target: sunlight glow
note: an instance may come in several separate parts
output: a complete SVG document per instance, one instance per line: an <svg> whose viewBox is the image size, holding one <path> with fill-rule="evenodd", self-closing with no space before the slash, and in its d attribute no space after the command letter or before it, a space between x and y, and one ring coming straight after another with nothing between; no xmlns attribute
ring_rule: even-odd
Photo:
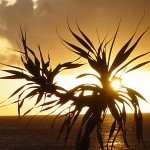
<svg viewBox="0 0 150 150"><path fill-rule="evenodd" d="M79 75L72 74L74 75L67 75L63 74L65 75L60 75L56 77L54 82L57 81L58 85L60 85L67 89L68 90L73 88L78 85L83 84L96 84L100 86L100 84L98 80L97 78L96 80L96 78L92 76L88 76L81 78L75 78ZM87 91L86 94L87 96Z"/></svg>
<svg viewBox="0 0 150 150"><path fill-rule="evenodd" d="M115 89L113 90L118 90L119 89L121 84L121 80L116 78L117 79L115 79L111 82L111 86Z"/></svg>
<svg viewBox="0 0 150 150"><path fill-rule="evenodd" d="M17 1L18 0L7 0L7 6L14 5ZM34 4L34 7L36 7L36 2L39 0L32 0ZM4 0L0 0L0 5L3 1Z"/></svg>
<svg viewBox="0 0 150 150"><path fill-rule="evenodd" d="M149 95L150 91L150 72L148 71L135 71L128 74L125 74L123 77L122 81L122 85L126 86L135 90L144 96L144 97L148 102L148 103L145 101L140 99L139 104L141 108L142 112L150 112L150 93ZM127 112L131 112L133 111L129 108L128 107Z"/></svg>
<svg viewBox="0 0 150 150"><path fill-rule="evenodd" d="M37 2L39 0L33 0L34 6L33 4L33 9L36 9L38 7Z"/></svg>
<svg viewBox="0 0 150 150"><path fill-rule="evenodd" d="M16 0L7 0L6 3L7 1L7 6L12 5L16 3ZM0 5L3 1L4 0L0 0Z"/></svg>
<svg viewBox="0 0 150 150"><path fill-rule="evenodd" d="M134 73L125 74L122 79L121 84L128 87L133 89L137 91L143 95L149 103L150 101L150 72L148 71L138 71ZM89 76L83 78L77 79L76 78L77 75L73 74L74 75L67 75L63 74L65 75L60 75L56 77L55 81L57 81L59 85L60 85L69 90L76 86L80 84L86 83L93 84L99 84L98 80L95 77ZM0 101L6 100L14 91L16 89L20 87L20 85L22 85L26 83L26 81L24 80L1 80L1 85L3 86L0 86L1 95L1 99ZM7 106L7 108L3 107L0 110L0 114L3 115L17 115L17 104L15 104ZM142 112L150 112L150 104L144 101L145 100L140 100L139 102L141 109ZM35 103L35 98L28 103L28 100L22 108L22 113L24 112L29 108ZM18 98L19 97L15 96L10 99L8 99L6 103L10 103ZM126 108L128 113L134 112L128 106L127 105ZM37 108L30 113L30 115L36 114L37 111L38 112ZM1 72L1 76L6 76L7 74L3 72ZM114 82L116 83L113 83L116 89L116 84L118 87L118 82L117 84L115 80ZM87 91L85 94L85 95L90 94L91 91ZM83 113L88 109L86 108L84 108L82 112ZM49 112L47 111L45 112L41 113L43 114L47 114ZM48 97L47 101L51 100ZM55 114L56 114L60 111L56 111Z"/></svg>
<svg viewBox="0 0 150 150"><path fill-rule="evenodd" d="M12 48L12 46L10 42L6 39L4 38L0 38L0 48L1 52L4 51L2 52L7 52L5 51L9 49L7 48Z"/></svg>
<svg viewBox="0 0 150 150"><path fill-rule="evenodd" d="M16 0L8 0L5 2L7 2L6 6L9 6L13 5L18 1ZM36 2L39 0L32 0L33 2L33 8L36 9L38 7ZM0 0L0 5L3 1L4 0Z"/></svg>

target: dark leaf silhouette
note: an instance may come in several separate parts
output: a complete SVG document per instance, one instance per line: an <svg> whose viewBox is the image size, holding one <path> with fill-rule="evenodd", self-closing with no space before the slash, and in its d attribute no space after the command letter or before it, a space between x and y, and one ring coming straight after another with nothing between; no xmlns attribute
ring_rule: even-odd
<svg viewBox="0 0 150 150"><path fill-rule="evenodd" d="M125 104L129 106L134 111L135 115L134 121L135 119L137 138L139 142L142 138L142 115L139 104L139 98L145 101L147 100L138 92L130 88L121 85L119 89L115 90L111 87L111 83L115 79L121 80L123 74L136 70L148 64L150 61L138 62L133 66L128 69L128 68L132 63L149 54L149 52L141 54L130 59L129 57L135 49L137 45L149 28L146 29L133 44L131 47L130 45L134 38L141 21L140 21L134 33L131 37L122 47L116 54L111 64L112 57L111 53L112 54L118 33L119 34L120 22L114 36L111 40L107 41L105 37L99 44L98 49L96 49L91 41L85 33L81 29L77 23L78 30L82 37L79 35L75 34L68 23L68 27L71 33L75 39L79 42L82 47L77 46L61 38L64 43L67 44L69 50L86 59L91 67L99 74L98 76L94 74L88 73L84 74L80 74L77 78L82 78L91 75L98 79L101 84L101 87L91 87L88 85L90 90L93 91L91 96L84 96L84 91L86 91L85 84L82 88L80 87L72 89L74 94L80 92L78 98L73 96L71 97L73 102L72 104L75 104L75 110L78 110L78 108L82 108L87 105L88 109L84 115L83 120L81 124L77 138L76 145L76 149L88 149L90 140L89 136L96 126L97 126L99 118L103 121L106 117L102 118L108 108L114 118L114 122L112 124L108 138L108 142L113 137L111 149L119 132L122 132L124 142L127 147L129 146L127 141L126 134L126 113ZM104 149L104 146L102 138L101 130L102 126L100 125L97 129L97 137L101 148ZM117 103L118 100L122 105L122 111ZM91 121L91 118L95 118L95 123ZM82 135L82 129L85 125L84 133ZM108 44L110 44L109 50L106 49L106 45L108 48ZM121 73L121 77L117 78L119 73ZM77 101L80 100L80 102ZM77 106L80 105L80 107Z"/></svg>
<svg viewBox="0 0 150 150"><path fill-rule="evenodd" d="M21 55L21 60L24 66L24 68L14 66L5 64L1 64L10 67L9 71L5 69L1 71L3 71L9 73L10 75L2 77L0 79L25 79L28 83L25 84L20 87L14 92L13 92L9 98L13 97L17 94L19 95L18 98L19 101L18 106L18 112L20 116L20 110L27 99L35 98L36 95L37 97L34 106L25 113L24 115L28 114L33 108L41 102L45 94L48 97L54 95L59 96L68 91L62 87L58 86L54 80L55 77L62 71L68 69L72 69L77 68L83 65L83 64L76 63L77 60L63 63L62 64L58 64L54 69L51 68L50 63L50 57L48 54L48 60L46 61L44 60L40 46L38 46L38 48L40 55L40 59L38 59L38 58L33 50L27 46L27 42L26 33L24 34L21 28L21 39L23 50L24 51L18 51ZM45 105L43 104L42 108Z"/></svg>
<svg viewBox="0 0 150 150"><path fill-rule="evenodd" d="M34 108L41 107L40 112L50 111L49 115L61 108L55 119L53 120L52 127L54 126L56 119L65 118L59 130L57 141L65 131L65 144L67 141L71 131L80 114L86 106L87 110L83 116L76 139L76 150L88 150L90 146L90 135L96 128L97 137L100 148L104 150L105 144L109 148L107 144L111 142L110 148L112 149L119 132L122 132L125 145L129 147L126 134L126 109L125 105L128 105L134 111L134 121L136 129L136 136L139 143L142 139L143 120L142 113L140 109L139 100L148 101L137 91L125 86L121 83L124 74L134 71L150 63L150 61L139 62L140 58L147 56L149 52L140 54L129 59L141 39L149 28L147 29L133 42L138 28L141 22L141 20L131 38L117 51L113 49L119 32L120 22L113 37L113 38L107 41L106 37L100 42L99 35L98 36L99 44L97 49L87 35L82 30L76 22L76 24L80 35L75 33L67 22L70 33L80 45L79 46L69 42L63 38L58 34L62 42L69 50L78 55L79 58L72 61L63 63L63 64L60 63L52 70L50 56L48 55L46 62L43 57L41 48L39 45L38 47L40 58L38 58L33 50L27 46L27 41L26 34L21 30L21 38L23 50L17 51L21 54L21 58L24 68L17 67L10 65L2 64L12 69L6 70L7 69L1 70L11 75L2 77L0 79L25 79L27 82L12 93L9 98L10 98L17 94L18 96L18 100L12 103L18 103L18 114L21 115L21 109L26 100L36 99L34 105L26 111L23 115L24 116L31 112ZM97 84L92 84L86 83L76 86L71 89L67 90L61 86L54 82L54 78L61 72L67 69L75 69L85 64L76 63L80 57L86 59L90 67L96 71L97 75L93 73L87 73L78 75L76 78L83 78L86 76L93 76L100 82ZM103 139L102 129L103 127L103 123L107 114L107 110L109 110L114 120L112 123L106 142ZM118 80L121 85L115 90L111 85L114 80ZM56 99L45 101L50 96L56 95ZM86 95L87 90L91 92L91 94ZM122 110L119 105L118 102L122 105ZM114 57L114 59L112 53L116 52ZM132 63L136 61L136 66ZM134 45L131 45L132 41ZM67 103L68 105L64 108Z"/></svg>

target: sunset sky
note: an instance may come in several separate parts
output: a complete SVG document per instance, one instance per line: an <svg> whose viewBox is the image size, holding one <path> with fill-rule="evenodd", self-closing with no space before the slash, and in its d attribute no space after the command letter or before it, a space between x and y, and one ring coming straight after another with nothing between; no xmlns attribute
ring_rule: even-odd
<svg viewBox="0 0 150 150"><path fill-rule="evenodd" d="M57 26L58 33L65 39L70 42L77 44L70 33L67 24L67 16L71 27L74 31L77 31L76 20L77 18L78 23L81 28L89 37L94 44L98 47L98 41L96 31L97 30L101 39L103 39L108 33L108 38L111 38L114 34L120 20L121 20L121 24L118 36L114 47L117 51L131 37L144 13L145 15L136 35L133 41L137 39L139 35L143 33L150 25L150 0L32 0L0 0L0 63L15 65L21 64L19 54L9 49L19 49L17 43L20 43L19 32L19 25L21 25L22 29L26 29L28 46L37 51L37 44L40 44L42 51L46 58L47 54L49 53L51 57L52 66L62 63L66 61L71 61L77 58L77 55L76 55L63 46L56 31ZM132 87L143 94L150 102L150 63L148 65L138 70L134 73L127 74L123 79L123 83L130 87ZM7 99L13 91L25 81L18 81L0 80L0 101ZM74 77L80 72L87 72L88 66L82 68L64 72L58 79L60 83L68 88L73 87L75 81ZM150 31L149 29L141 40L135 51L131 57L146 52L150 51ZM17 114L17 105L0 108L0 115L13 115ZM150 111L150 104L142 103L141 108L143 112ZM150 54L144 59L146 60L150 60ZM7 101L9 102L13 101L17 96ZM0 72L0 76L7 75L2 72ZM4 68L1 64L0 69Z"/></svg>

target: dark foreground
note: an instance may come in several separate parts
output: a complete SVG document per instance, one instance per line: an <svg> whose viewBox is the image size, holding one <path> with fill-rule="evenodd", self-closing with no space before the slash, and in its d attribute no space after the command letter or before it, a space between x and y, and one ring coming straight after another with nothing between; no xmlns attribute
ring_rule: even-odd
<svg viewBox="0 0 150 150"><path fill-rule="evenodd" d="M36 116L29 125L27 125L29 121L31 118L31 116L27 116L21 119L18 125L17 122L17 118L16 116L12 116L10 117L0 117L0 150L74 150L75 141L80 122L82 117L80 117L79 121L76 123L73 129L65 147L64 146L64 139L65 135L61 136L58 142L56 142L57 137L59 130L59 128L63 120L62 119L58 119L55 124L53 128L51 128L51 124L53 119L54 119L54 116L50 116L42 120L43 116ZM138 145L137 141L135 137L133 118L133 115L129 114L127 120L127 135L130 147L130 150L142 150L144 149L142 144ZM145 114L143 115L144 119L144 125L143 138L146 146L148 150L150 149L150 114ZM110 126L112 119L110 115L109 114L104 123L103 128L103 134L104 134L106 138L110 129ZM91 145L90 150L98 150L100 149L97 141L95 131L91 136ZM114 150L126 150L122 140L121 135L117 138L115 145Z"/></svg>

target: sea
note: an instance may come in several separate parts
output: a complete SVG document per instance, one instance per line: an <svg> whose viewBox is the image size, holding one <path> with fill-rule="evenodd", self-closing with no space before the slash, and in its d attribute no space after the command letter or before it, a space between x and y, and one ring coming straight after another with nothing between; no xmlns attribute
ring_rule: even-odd
<svg viewBox="0 0 150 150"><path fill-rule="evenodd" d="M52 126L53 119L55 118L55 114L50 116L25 116L18 120L18 116L0 116L0 150L74 150L75 148L75 144L76 138L80 125L82 117L82 115L80 116L78 120L74 126L66 143L66 145L64 141L65 137L65 133L62 133L62 134L57 142L57 138L59 131L59 130L63 122L63 118L61 118L57 119L53 127ZM140 143L139 144L136 138L135 128L133 118L134 120L133 114L128 114L127 117L127 123L126 127L127 131L127 139L129 144L129 148L125 147L121 132L118 136L114 144L113 150L144 150L144 147L148 150L150 150L150 113L144 113L143 116L143 141L146 145L144 146L142 142ZM105 119L102 130L104 143L107 139L109 134L111 123L112 125L113 119L112 117L109 113ZM96 131L94 130L90 138L90 146L89 150L100 150L100 147L97 140ZM109 145L111 145L112 139L111 141L110 139ZM108 148L109 150L111 146Z"/></svg>

